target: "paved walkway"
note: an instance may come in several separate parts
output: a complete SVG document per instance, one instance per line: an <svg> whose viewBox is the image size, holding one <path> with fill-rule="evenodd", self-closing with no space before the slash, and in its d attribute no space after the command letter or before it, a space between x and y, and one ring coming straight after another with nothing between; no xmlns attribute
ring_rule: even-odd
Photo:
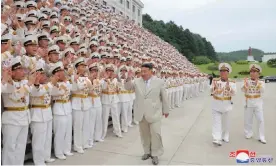
<svg viewBox="0 0 276 166"><path fill-rule="evenodd" d="M191 99L182 103L181 107L173 110L168 119L164 119L162 128L163 142L165 149L165 153L160 159L160 165L185 165L189 164L194 165L213 165L236 164L235 159L229 157L229 152L238 150L239 149L247 149L250 151L255 151L257 155L271 155L275 158L273 161L276 165L276 84L272 83L266 84L265 103L264 109L266 136L267 144L263 145L256 140L256 136L250 140L245 140L243 133L243 96L240 90L240 82L238 85L238 95L233 99L234 105L234 109L230 115L231 122L230 139L230 143L224 144L220 147L214 147L212 143L211 130L211 116L210 103L211 97L208 92L203 93L197 98ZM76 154L66 160L57 160L51 165L127 165L147 165L151 164L151 160L143 161L140 159L143 152L140 141L139 131L137 126L135 126L121 139L114 137L110 128L105 142L96 144L93 148L85 151L85 154ZM256 132L256 125L254 120L254 126Z"/></svg>

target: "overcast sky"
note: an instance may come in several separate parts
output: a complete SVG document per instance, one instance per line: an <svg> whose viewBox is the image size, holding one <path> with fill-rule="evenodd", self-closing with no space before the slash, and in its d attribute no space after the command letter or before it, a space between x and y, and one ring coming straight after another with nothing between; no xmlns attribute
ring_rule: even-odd
<svg viewBox="0 0 276 166"><path fill-rule="evenodd" d="M162 20L166 22L170 20L174 21L177 25L181 25L186 28L195 33L198 33L204 37L211 41L217 52L225 52L243 49L248 49L249 46L261 49L266 52L276 52L276 0L142 0L145 6L144 7L143 13L147 13L151 15L153 19Z"/></svg>

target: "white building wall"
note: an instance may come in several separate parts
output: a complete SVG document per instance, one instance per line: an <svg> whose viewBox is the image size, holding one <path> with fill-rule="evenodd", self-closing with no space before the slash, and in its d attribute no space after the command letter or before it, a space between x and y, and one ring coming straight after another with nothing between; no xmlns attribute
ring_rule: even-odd
<svg viewBox="0 0 276 166"><path fill-rule="evenodd" d="M276 59L276 54L273 54L269 55L264 55L262 58L262 62L266 62L271 59Z"/></svg>
<svg viewBox="0 0 276 166"><path fill-rule="evenodd" d="M140 1L142 0L99 0L107 3L107 6L112 7L110 8L114 7L116 13L122 13L124 17L129 19L130 20L134 20L136 24L142 26L142 10L144 6L144 4ZM133 4L135 6L135 10L133 13ZM129 9L127 6L127 2L129 2ZM140 14L138 17L138 10L140 10Z"/></svg>

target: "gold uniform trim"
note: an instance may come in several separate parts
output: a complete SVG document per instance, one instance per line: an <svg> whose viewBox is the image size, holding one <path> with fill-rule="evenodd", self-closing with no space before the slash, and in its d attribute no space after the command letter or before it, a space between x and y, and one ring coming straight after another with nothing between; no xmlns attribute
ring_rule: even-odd
<svg viewBox="0 0 276 166"><path fill-rule="evenodd" d="M72 97L79 98L87 98L89 96L86 94L72 94Z"/></svg>
<svg viewBox="0 0 276 166"><path fill-rule="evenodd" d="M102 94L110 95L114 95L118 93L116 92L114 92L102 91Z"/></svg>
<svg viewBox="0 0 276 166"><path fill-rule="evenodd" d="M66 103L70 101L69 99L67 100L54 100L54 103Z"/></svg>
<svg viewBox="0 0 276 166"><path fill-rule="evenodd" d="M245 97L250 99L259 98L262 96L260 95L245 95Z"/></svg>
<svg viewBox="0 0 276 166"><path fill-rule="evenodd" d="M221 97L213 96L214 99L223 101L226 100L231 100L231 97Z"/></svg>
<svg viewBox="0 0 276 166"><path fill-rule="evenodd" d="M37 108L46 109L50 107L52 105L49 104L47 105L31 105L31 108Z"/></svg>
<svg viewBox="0 0 276 166"><path fill-rule="evenodd" d="M4 107L4 110L7 111L24 111L29 109L28 106L23 106L25 107Z"/></svg>

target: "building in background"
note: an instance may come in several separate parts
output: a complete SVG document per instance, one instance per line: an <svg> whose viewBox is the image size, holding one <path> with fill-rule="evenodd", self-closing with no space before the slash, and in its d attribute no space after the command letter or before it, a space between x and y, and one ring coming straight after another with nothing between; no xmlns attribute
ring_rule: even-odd
<svg viewBox="0 0 276 166"><path fill-rule="evenodd" d="M122 15L126 18L130 20L133 20L137 25L142 26L142 11L144 7L144 5L141 0L95 0L105 5L110 7L113 11L114 12Z"/></svg>
<svg viewBox="0 0 276 166"><path fill-rule="evenodd" d="M266 62L271 59L276 59L276 53L274 54L263 55L262 60L262 62Z"/></svg>

